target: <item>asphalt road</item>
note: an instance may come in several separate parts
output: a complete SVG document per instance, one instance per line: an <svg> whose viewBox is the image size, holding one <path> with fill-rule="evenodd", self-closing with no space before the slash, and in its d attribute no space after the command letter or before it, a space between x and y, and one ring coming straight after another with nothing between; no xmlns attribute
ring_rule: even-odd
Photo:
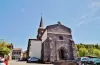
<svg viewBox="0 0 100 65"><path fill-rule="evenodd" d="M23 61L18 61L12 60L14 61L9 61L9 65L54 65L52 64L43 64L31 63L27 63Z"/></svg>

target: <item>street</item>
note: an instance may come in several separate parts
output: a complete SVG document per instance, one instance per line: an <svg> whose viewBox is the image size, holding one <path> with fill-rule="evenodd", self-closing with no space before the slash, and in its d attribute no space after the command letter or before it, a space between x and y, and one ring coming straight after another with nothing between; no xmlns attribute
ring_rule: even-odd
<svg viewBox="0 0 100 65"><path fill-rule="evenodd" d="M43 64L31 63L27 63L24 61L19 61L11 60L13 61L9 61L9 65L54 65L52 64Z"/></svg>

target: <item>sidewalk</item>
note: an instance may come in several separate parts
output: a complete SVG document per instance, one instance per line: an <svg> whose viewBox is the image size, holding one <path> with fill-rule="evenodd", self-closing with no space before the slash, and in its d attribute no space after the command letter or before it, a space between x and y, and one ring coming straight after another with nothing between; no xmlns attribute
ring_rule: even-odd
<svg viewBox="0 0 100 65"><path fill-rule="evenodd" d="M10 65L11 61L12 60L8 61L8 65Z"/></svg>

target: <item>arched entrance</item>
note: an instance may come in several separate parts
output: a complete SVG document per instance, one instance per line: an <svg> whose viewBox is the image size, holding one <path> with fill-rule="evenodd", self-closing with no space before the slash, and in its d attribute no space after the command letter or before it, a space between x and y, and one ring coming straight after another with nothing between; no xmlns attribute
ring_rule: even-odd
<svg viewBox="0 0 100 65"><path fill-rule="evenodd" d="M68 51L64 48L60 48L59 51L59 60L66 60L67 58L67 52L65 51Z"/></svg>

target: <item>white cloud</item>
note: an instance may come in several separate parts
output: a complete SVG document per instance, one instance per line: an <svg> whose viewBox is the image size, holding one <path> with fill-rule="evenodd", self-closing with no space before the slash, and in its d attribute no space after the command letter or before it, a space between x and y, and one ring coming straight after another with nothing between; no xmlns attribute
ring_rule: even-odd
<svg viewBox="0 0 100 65"><path fill-rule="evenodd" d="M85 15L81 16L79 20L78 19L78 23L77 26L81 26L80 25L85 23L85 19L88 18L88 15Z"/></svg>
<svg viewBox="0 0 100 65"><path fill-rule="evenodd" d="M78 27L82 25L83 24L90 22L90 20L92 20L95 14L98 10L99 9L95 9L95 10L90 11L92 12L86 13L86 14L81 16L77 21L78 21L77 25Z"/></svg>
<svg viewBox="0 0 100 65"><path fill-rule="evenodd" d="M84 15L81 16L77 21L78 21L77 25L78 27L82 25L83 24L85 24L93 21L94 20L99 19L100 17L96 16L100 11L99 12L100 8L100 0L89 0L88 6L90 11Z"/></svg>

